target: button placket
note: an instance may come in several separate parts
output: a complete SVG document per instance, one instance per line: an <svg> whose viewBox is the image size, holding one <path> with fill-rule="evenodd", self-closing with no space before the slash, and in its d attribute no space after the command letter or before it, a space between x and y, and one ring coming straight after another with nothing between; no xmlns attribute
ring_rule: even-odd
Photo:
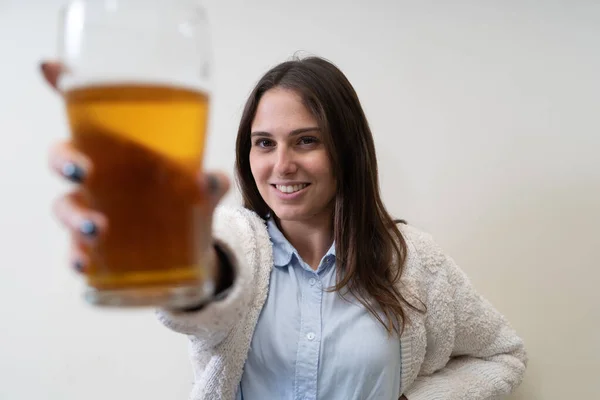
<svg viewBox="0 0 600 400"><path fill-rule="evenodd" d="M305 285L302 289L300 336L298 343L297 358L295 373L295 395L299 398L316 400L317 392L318 367L319 363L321 326L322 317L321 313L322 307L322 291L318 285L319 279L313 271L305 271Z"/></svg>

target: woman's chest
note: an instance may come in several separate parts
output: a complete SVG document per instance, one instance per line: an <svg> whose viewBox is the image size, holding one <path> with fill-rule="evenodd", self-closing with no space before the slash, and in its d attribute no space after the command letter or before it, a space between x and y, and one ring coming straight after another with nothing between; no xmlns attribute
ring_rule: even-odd
<svg viewBox="0 0 600 400"><path fill-rule="evenodd" d="M253 335L246 367L262 371L261 375L272 374L300 385L304 377L322 382L330 382L334 385L350 385L354 387L366 380L361 386L368 394L375 390L396 391L399 386L401 371L401 345L397 336L390 336L380 322L358 301L349 295L342 298L339 293L326 290L335 284L335 270L320 274L300 268L275 268L271 275L268 296L260 315ZM378 385L377 389L368 386Z"/></svg>

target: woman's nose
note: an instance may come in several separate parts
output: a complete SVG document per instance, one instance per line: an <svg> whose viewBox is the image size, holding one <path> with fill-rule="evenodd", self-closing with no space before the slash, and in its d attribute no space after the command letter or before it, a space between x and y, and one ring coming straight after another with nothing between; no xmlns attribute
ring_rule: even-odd
<svg viewBox="0 0 600 400"><path fill-rule="evenodd" d="M294 154L290 150L283 148L278 149L276 165L275 166L275 170L278 175L283 176L289 175L295 173L297 170L297 165Z"/></svg>

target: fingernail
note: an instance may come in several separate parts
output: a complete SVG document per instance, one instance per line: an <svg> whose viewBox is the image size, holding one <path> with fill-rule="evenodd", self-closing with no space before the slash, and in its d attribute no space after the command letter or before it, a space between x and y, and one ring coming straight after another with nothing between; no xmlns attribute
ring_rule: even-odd
<svg viewBox="0 0 600 400"><path fill-rule="evenodd" d="M84 235L88 237L94 237L97 235L98 231L96 224L92 221L90 220L86 220L81 223L80 228L80 232Z"/></svg>
<svg viewBox="0 0 600 400"><path fill-rule="evenodd" d="M80 273L84 271L85 266L83 262L80 260L76 260L75 262L74 260L73 266L76 271L80 272Z"/></svg>
<svg viewBox="0 0 600 400"><path fill-rule="evenodd" d="M212 175L208 175L207 180L208 188L209 190L213 195L217 193L219 189L219 183L218 179L214 176Z"/></svg>
<svg viewBox="0 0 600 400"><path fill-rule="evenodd" d="M63 165L61 172L64 176L71 181L77 183L81 183L84 179L85 175L85 171L80 167L76 164L72 162L68 162Z"/></svg>

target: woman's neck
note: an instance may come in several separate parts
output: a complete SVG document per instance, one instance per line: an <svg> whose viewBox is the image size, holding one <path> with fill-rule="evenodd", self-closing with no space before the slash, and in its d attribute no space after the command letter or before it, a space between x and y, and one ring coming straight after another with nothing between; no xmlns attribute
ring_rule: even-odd
<svg viewBox="0 0 600 400"><path fill-rule="evenodd" d="M331 246L334 239L332 218L324 218L312 218L311 220L293 221L278 220L279 227L284 235L291 244L298 252L303 261L307 263L313 270L317 269L321 260Z"/></svg>

